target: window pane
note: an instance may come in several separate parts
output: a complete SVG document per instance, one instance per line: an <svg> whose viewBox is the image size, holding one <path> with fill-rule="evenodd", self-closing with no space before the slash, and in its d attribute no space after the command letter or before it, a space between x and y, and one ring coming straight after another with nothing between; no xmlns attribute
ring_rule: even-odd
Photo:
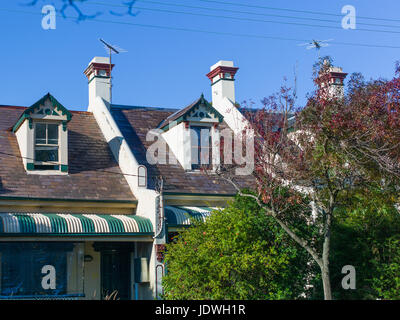
<svg viewBox="0 0 400 320"><path fill-rule="evenodd" d="M36 123L36 127L35 125L36 130L35 134L36 138L36 143L39 144L46 144L46 124L40 123Z"/></svg>
<svg viewBox="0 0 400 320"><path fill-rule="evenodd" d="M200 163L205 165L209 165L210 163L210 145L211 141L210 128L206 127L201 129L201 141L200 146L201 144L200 151L200 159L201 159Z"/></svg>
<svg viewBox="0 0 400 320"><path fill-rule="evenodd" d="M206 126L191 126L191 159L192 169L198 169L202 166L209 167L212 165L211 156L211 128Z"/></svg>
<svg viewBox="0 0 400 320"><path fill-rule="evenodd" d="M200 133L201 127L195 126L191 126L190 128L191 142L191 146L193 147L197 146L197 148L200 144Z"/></svg>
<svg viewBox="0 0 400 320"><path fill-rule="evenodd" d="M56 124L48 124L48 144L58 144L58 125Z"/></svg>
<svg viewBox="0 0 400 320"><path fill-rule="evenodd" d="M44 149L36 149L35 152L35 161L46 162L50 162L48 161L54 162L58 162L58 148L48 148Z"/></svg>
<svg viewBox="0 0 400 320"><path fill-rule="evenodd" d="M141 165L138 169L138 183L139 187L146 187L146 179L147 181L146 172L146 168L142 166Z"/></svg>
<svg viewBox="0 0 400 320"><path fill-rule="evenodd" d="M82 243L60 242L48 242L32 243L34 242L8 243L0 243L0 264L1 268L0 285L0 295L8 297L53 296L63 295L67 294L72 295L81 295L83 292L83 256L84 252ZM49 281L49 276L45 277L51 273L54 275L54 281Z"/></svg>
<svg viewBox="0 0 400 320"><path fill-rule="evenodd" d="M201 148L200 151L200 163L203 165L210 165L211 163L211 152L210 148L206 147L207 148Z"/></svg>
<svg viewBox="0 0 400 320"><path fill-rule="evenodd" d="M58 171L59 169L59 165L49 165L45 164L47 165L34 165L34 170L44 170L42 171L50 170L54 170Z"/></svg>
<svg viewBox="0 0 400 320"><path fill-rule="evenodd" d="M198 147L192 146L191 151L191 163L193 168L194 168L193 165L195 165L200 164L200 160L199 158L200 154L199 149Z"/></svg>

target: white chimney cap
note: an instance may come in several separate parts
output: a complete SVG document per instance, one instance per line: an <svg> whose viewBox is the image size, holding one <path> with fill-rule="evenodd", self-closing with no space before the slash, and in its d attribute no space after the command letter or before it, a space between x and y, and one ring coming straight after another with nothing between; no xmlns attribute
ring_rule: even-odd
<svg viewBox="0 0 400 320"><path fill-rule="evenodd" d="M109 64L110 62L110 61L109 57L95 57L90 61L89 65L93 63Z"/></svg>
<svg viewBox="0 0 400 320"><path fill-rule="evenodd" d="M329 71L332 72L342 73L343 71L344 70L340 67L336 67L332 66Z"/></svg>
<svg viewBox="0 0 400 320"><path fill-rule="evenodd" d="M210 67L210 71L211 71L220 66L233 67L234 67L234 65L233 61L227 61L221 60L217 62L217 63Z"/></svg>

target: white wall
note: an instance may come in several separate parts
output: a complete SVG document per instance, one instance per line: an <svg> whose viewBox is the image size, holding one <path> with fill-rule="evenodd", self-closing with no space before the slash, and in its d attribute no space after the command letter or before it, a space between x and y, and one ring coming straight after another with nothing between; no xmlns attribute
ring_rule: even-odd
<svg viewBox="0 0 400 320"><path fill-rule="evenodd" d="M88 111L93 111L93 107L95 104L96 97L103 97L104 101L110 102L110 80L109 78L105 78L93 77L90 83L89 84L89 106Z"/></svg>
<svg viewBox="0 0 400 320"><path fill-rule="evenodd" d="M29 121L25 120L16 132L16 135L24 167L26 170L27 159L32 159L34 158L33 151L34 140L33 139L33 129L29 129ZM28 161L33 163L33 160ZM28 147L30 144L31 148Z"/></svg>
<svg viewBox="0 0 400 320"><path fill-rule="evenodd" d="M119 129L109 110L109 105L103 98L96 97L95 102L92 106L92 112L105 138L108 143L115 158L119 164L121 170L131 190L138 201L136 214L150 219L156 236L154 240L154 244L161 243L165 243L165 234L164 229L160 234L158 229L159 221L159 215L158 215L160 204L159 194L155 191L144 187L138 187L138 170L139 164L129 147L129 146ZM154 246L152 246L150 258L150 288L154 293L155 287L155 271L157 263Z"/></svg>
<svg viewBox="0 0 400 320"><path fill-rule="evenodd" d="M243 130L248 126L248 122L243 115L237 108L227 97L215 104L213 102L213 107L222 115L224 116L224 121L235 134L239 133Z"/></svg>
<svg viewBox="0 0 400 320"><path fill-rule="evenodd" d="M220 104L223 99L227 98L233 102L235 102L235 90L234 81L221 79L217 82L211 86L212 92L212 100L213 106L216 104Z"/></svg>
<svg viewBox="0 0 400 320"><path fill-rule="evenodd" d="M190 170L191 168L190 140L190 133L189 129L186 129L183 121L179 124L174 126L167 131L161 134L168 145L170 150L178 161L181 166L186 170Z"/></svg>
<svg viewBox="0 0 400 320"><path fill-rule="evenodd" d="M85 241L84 246L85 246L84 251L84 255L89 255L93 257L92 261L84 263L84 284L85 300L99 300L101 297L101 270L100 252L95 251L93 247L93 241Z"/></svg>

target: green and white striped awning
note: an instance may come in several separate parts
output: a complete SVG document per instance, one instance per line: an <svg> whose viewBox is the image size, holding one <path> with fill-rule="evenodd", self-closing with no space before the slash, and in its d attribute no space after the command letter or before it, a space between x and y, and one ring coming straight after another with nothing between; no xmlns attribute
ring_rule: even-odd
<svg viewBox="0 0 400 320"><path fill-rule="evenodd" d="M21 213L0 213L0 236L19 235L60 235L64 236L73 235L148 235L153 234L153 228L150 220L146 218L134 215L120 215L98 214L75 214Z"/></svg>
<svg viewBox="0 0 400 320"><path fill-rule="evenodd" d="M208 207L200 207L178 206L165 206L164 211L166 219L168 226L189 226L194 221L204 221L212 213L210 212L218 208Z"/></svg>

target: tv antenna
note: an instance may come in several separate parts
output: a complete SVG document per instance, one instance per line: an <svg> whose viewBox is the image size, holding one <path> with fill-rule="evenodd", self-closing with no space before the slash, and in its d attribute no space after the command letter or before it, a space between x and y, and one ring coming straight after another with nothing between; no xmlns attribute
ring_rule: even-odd
<svg viewBox="0 0 400 320"><path fill-rule="evenodd" d="M307 46L306 49L308 50L312 49L316 49L318 53L318 58L319 56L320 48L329 46L329 44L328 42L333 40L334 39L320 40L313 39L309 42L298 45L301 46Z"/></svg>
<svg viewBox="0 0 400 320"><path fill-rule="evenodd" d="M102 39L101 38L99 39L104 45L104 47L109 54L109 66L110 84L110 105L112 102L112 74L111 76L112 68L112 53L117 54L125 52L127 52L126 50L122 49L115 45L111 45Z"/></svg>

